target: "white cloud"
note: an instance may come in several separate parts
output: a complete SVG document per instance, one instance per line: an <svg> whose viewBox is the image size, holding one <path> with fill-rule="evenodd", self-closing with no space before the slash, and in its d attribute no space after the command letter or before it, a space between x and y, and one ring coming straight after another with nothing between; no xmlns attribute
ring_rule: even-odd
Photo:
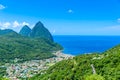
<svg viewBox="0 0 120 80"><path fill-rule="evenodd" d="M17 21L15 21L14 20L13 25L14 28L19 27L26 25L29 26L30 24L26 22L23 22L21 23Z"/></svg>
<svg viewBox="0 0 120 80"><path fill-rule="evenodd" d="M70 9L69 8L68 13L73 13L73 11L74 10Z"/></svg>
<svg viewBox="0 0 120 80"><path fill-rule="evenodd" d="M0 28L2 29L6 29L10 27L11 25L11 23L9 22L1 23L0 21Z"/></svg>
<svg viewBox="0 0 120 80"><path fill-rule="evenodd" d="M20 25L22 26L26 25L29 26L29 23L25 22L24 22Z"/></svg>
<svg viewBox="0 0 120 80"><path fill-rule="evenodd" d="M9 22L5 22L7 23L3 23L3 27L6 28L7 28L12 24Z"/></svg>
<svg viewBox="0 0 120 80"><path fill-rule="evenodd" d="M18 32L22 26L23 27L25 25L27 25L31 27L32 26L28 23L24 21L25 22L19 22L16 20L17 21L9 22L0 22L0 29L12 29Z"/></svg>
<svg viewBox="0 0 120 80"><path fill-rule="evenodd" d="M13 27L15 28L20 26L20 24L16 21L13 22Z"/></svg>
<svg viewBox="0 0 120 80"><path fill-rule="evenodd" d="M18 33L21 28L22 27L26 25L30 27L32 26L28 23L24 21L25 22L22 22L14 21L11 27L11 29L15 30L15 32L16 30Z"/></svg>
<svg viewBox="0 0 120 80"><path fill-rule="evenodd" d="M12 23L11 29L15 30L13 31L19 32L19 31L22 27L26 25L30 27L31 25L28 23L24 21L25 22L21 22L15 21Z"/></svg>
<svg viewBox="0 0 120 80"><path fill-rule="evenodd" d="M0 10L5 9L5 6L1 4L0 5Z"/></svg>

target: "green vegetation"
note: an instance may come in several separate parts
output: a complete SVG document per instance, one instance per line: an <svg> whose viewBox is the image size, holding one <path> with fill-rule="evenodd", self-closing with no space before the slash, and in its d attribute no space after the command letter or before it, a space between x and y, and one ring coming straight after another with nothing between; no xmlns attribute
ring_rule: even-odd
<svg viewBox="0 0 120 80"><path fill-rule="evenodd" d="M54 42L53 43L53 39L49 31L44 27L42 23L38 22L32 30L31 32L31 30L28 26L24 26L21 30L19 34L14 31L10 29L0 30L0 78L1 76L0 80L8 80L4 78L1 78L5 75L7 75L6 72L6 68L8 67L5 67L5 63L15 63L22 62L30 60L35 60L39 59L37 60L44 59L53 57L56 55L52 54L52 53L59 50L62 50L62 47L58 44Z"/></svg>
<svg viewBox="0 0 120 80"><path fill-rule="evenodd" d="M96 74L92 74L94 75L87 76L86 75L85 80L105 80L104 77L101 76Z"/></svg>
<svg viewBox="0 0 120 80"><path fill-rule="evenodd" d="M30 80L120 80L120 45L117 46L112 48L101 54L93 53L95 54L86 54L74 57L73 59L65 60L62 61L52 66L47 70L42 73L38 74L35 76L29 79ZM51 53L62 49L62 47L58 44L53 42L53 39L50 33L44 26L41 22L38 22L32 30L31 32L27 26L21 30L21 35L17 33L12 30L8 29L4 30L0 30L0 80L8 80L2 76L6 75L6 70L5 66L3 66L4 63L8 63L21 62L29 60L45 59L48 58L55 56ZM51 65L53 64L49 64L47 65Z"/></svg>
<svg viewBox="0 0 120 80"><path fill-rule="evenodd" d="M57 51L62 49L62 47L58 44L53 42L53 39L49 31L45 28L41 22L38 22L32 30L31 32L31 29L27 26L25 26L21 29L19 34L14 31L10 29L0 30L0 63L9 62L14 62L14 59L18 58L16 59L21 62L22 61L37 59L42 59L49 58L55 56L52 53L52 52Z"/></svg>
<svg viewBox="0 0 120 80"><path fill-rule="evenodd" d="M9 79L1 77L0 76L0 80L9 80Z"/></svg>
<svg viewBox="0 0 120 80"><path fill-rule="evenodd" d="M28 60L38 59L42 59L51 57L55 56L51 53L54 51L60 50L62 49L60 45L51 41L47 40L48 39L39 38L35 38L23 37L18 34L14 33L8 33L10 34L0 36L0 62L9 62L13 61L15 58L19 58L18 59L23 61Z"/></svg>
<svg viewBox="0 0 120 80"><path fill-rule="evenodd" d="M4 67L0 67L0 77L4 77L2 76L6 75L6 68Z"/></svg>
<svg viewBox="0 0 120 80"><path fill-rule="evenodd" d="M101 54L86 54L74 57L73 59L65 60L62 61L54 65L47 70L45 74L39 74L31 78L30 80L120 80L120 45L117 46ZM92 63L94 67L96 72L97 73L93 74L93 68L91 67Z"/></svg>

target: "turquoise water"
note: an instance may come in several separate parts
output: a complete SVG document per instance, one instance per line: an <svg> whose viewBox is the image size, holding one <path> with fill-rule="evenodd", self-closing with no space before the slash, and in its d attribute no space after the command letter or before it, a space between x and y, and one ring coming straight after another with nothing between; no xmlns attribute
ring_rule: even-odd
<svg viewBox="0 0 120 80"><path fill-rule="evenodd" d="M55 43L56 42L57 42L63 46L64 48L63 52L67 54L77 55L86 53L99 52L103 52L119 44L120 44L120 36L71 36L63 35L65 36L61 35L58 35L54 36Z"/></svg>

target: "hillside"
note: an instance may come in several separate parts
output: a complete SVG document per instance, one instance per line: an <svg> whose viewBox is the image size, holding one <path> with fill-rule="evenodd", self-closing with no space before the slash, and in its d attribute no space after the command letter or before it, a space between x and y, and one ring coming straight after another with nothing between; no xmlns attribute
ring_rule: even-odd
<svg viewBox="0 0 120 80"><path fill-rule="evenodd" d="M11 77L11 74L14 74L14 72L12 73L11 72L14 71L14 69L12 68L11 69L7 69L12 66L13 67L14 64L16 64L19 65L19 66L17 66L17 69L18 67L22 68L22 66L20 67L20 64L24 64L24 62L27 62L27 61L32 61L32 60L44 60L44 59L47 59L52 57L57 56L52 53L60 50L62 50L62 47L60 45L54 42L53 41L52 35L50 33L49 34L46 34L46 30L48 30L45 28L46 30L43 29L42 30L45 30L43 31L44 33L42 33L42 35L44 35L44 37L41 37L41 33L37 35L39 35L39 37L31 37L30 34L32 32L31 29L28 26L24 26L20 31L18 34L18 33L10 29L0 30L0 80L8 80L6 78L3 78L3 76L7 76L7 78ZM39 32L39 25L37 26L38 28L33 30L35 34L36 32ZM49 40L47 36L51 35L51 40L50 39ZM23 68L23 72L25 68ZM11 73L8 75L9 72ZM22 71L20 74L23 73ZM31 75L34 75L35 73ZM34 69L32 69L34 71ZM40 28L41 31L41 28ZM47 32L48 33L49 31ZM45 35L44 35L45 32ZM31 67L28 67L31 68ZM12 69L12 71L11 70ZM6 65L7 64L7 65ZM30 64L29 64L30 65ZM16 70L15 70L16 71ZM11 72L10 72L11 71ZM16 73L15 73L16 74Z"/></svg>
<svg viewBox="0 0 120 80"><path fill-rule="evenodd" d="M56 55L52 54L54 52L62 49L62 47L58 44L50 41L46 39L38 38L30 38L21 36L18 34L11 33L4 35L0 36L0 77L3 77L5 75L9 75L7 74L9 71L7 73L6 69L7 71L9 67L10 66L14 64L16 64L16 65L21 63L21 64L27 61L36 60L41 60L50 58L55 56ZM8 64L10 65L6 65L6 63Z"/></svg>
<svg viewBox="0 0 120 80"><path fill-rule="evenodd" d="M62 47L58 44L50 41L46 39L39 38L33 39L34 38L23 37L18 34L12 33L13 34L9 34L0 36L0 62L8 62L15 59L16 58L20 59L21 60L26 60L37 59L41 59L50 57L55 56L51 53L54 51L60 50L61 48Z"/></svg>
<svg viewBox="0 0 120 80"><path fill-rule="evenodd" d="M4 30L0 30L0 35L3 35L11 33L16 33L16 32L10 29L6 29Z"/></svg>
<svg viewBox="0 0 120 80"><path fill-rule="evenodd" d="M31 29L26 25L24 26L23 27L20 31L19 34L21 34L23 36L30 36Z"/></svg>
<svg viewBox="0 0 120 80"><path fill-rule="evenodd" d="M45 28L41 22L38 22L35 26L35 28L34 26L31 32L31 29L27 26L26 25L20 30L19 34L16 32L10 29L0 30L0 63L9 62L13 62L17 57L18 61L23 61L37 59L42 59L49 58L55 56L52 53L52 52L57 51L62 49L62 47L58 44L54 42L53 43L53 39L51 33Z"/></svg>
<svg viewBox="0 0 120 80"><path fill-rule="evenodd" d="M101 54L88 54L82 55L75 57L72 59L62 61L54 65L47 70L45 74L39 74L31 78L30 80L120 80L120 45L117 46L112 48Z"/></svg>

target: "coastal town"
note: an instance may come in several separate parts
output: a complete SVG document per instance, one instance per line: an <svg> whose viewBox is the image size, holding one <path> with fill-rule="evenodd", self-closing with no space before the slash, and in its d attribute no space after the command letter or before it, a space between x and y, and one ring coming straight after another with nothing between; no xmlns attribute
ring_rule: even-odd
<svg viewBox="0 0 120 80"><path fill-rule="evenodd" d="M10 63L6 63L4 67L6 67L7 68L6 73L7 71L7 75L3 77L6 77L10 79L11 80L15 80L24 79L34 76L36 74L41 73L39 74L44 74L44 70L46 70L51 66L58 62L63 60L72 59L74 56L73 55L65 54L60 51L58 51L52 54L56 55L56 57L48 58L49 59L37 60L26 61L23 63L17 63L17 62L13 64Z"/></svg>

